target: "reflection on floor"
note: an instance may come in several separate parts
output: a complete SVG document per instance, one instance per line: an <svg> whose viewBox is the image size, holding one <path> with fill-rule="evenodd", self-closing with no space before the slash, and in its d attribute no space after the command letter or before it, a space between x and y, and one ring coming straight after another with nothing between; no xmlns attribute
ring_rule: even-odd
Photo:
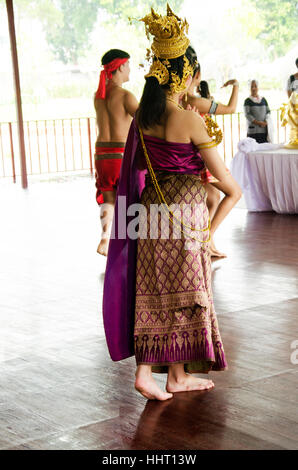
<svg viewBox="0 0 298 470"><path fill-rule="evenodd" d="M297 387L298 383L298 366L291 361L291 344L298 339L297 309L295 275L297 267L297 217L267 213L248 213L243 209L234 209L217 234L216 241L218 248L228 254L228 259L212 263L215 304L230 371L209 374L215 382L215 389L205 392L178 393L166 403L148 402L133 389L135 363L134 357L117 363L111 361L106 347L101 316L101 305L105 260L96 253L99 236L99 211L94 199L94 181L87 177L65 177L57 181L32 183L26 192L9 182L1 185L0 278L1 341L0 348L0 448L5 449L298 449ZM162 387L165 383L166 376L154 375Z"/></svg>

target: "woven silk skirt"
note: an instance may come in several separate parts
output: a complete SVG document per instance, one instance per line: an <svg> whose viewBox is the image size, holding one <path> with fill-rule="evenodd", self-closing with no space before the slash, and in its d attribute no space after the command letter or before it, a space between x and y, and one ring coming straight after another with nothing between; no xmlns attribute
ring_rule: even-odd
<svg viewBox="0 0 298 470"><path fill-rule="evenodd" d="M141 196L141 203L146 209L139 218L140 237L137 242L136 287L136 296L134 337L136 364L152 365L152 372L166 373L170 364L183 363L185 372L194 373L225 370L227 365L212 298L211 281L211 262L209 250L208 210L206 204L206 193L199 176L156 171L157 180L167 205L176 208L174 213L178 216L174 220L175 224L168 222L168 231L164 231L163 221L169 218L149 211L153 204L158 206L160 202L149 175L146 175L146 184ZM177 236L177 228L182 217L183 222L189 227L196 223L195 241L189 238L190 230L183 226L179 236ZM182 211L179 217L179 207ZM149 234L154 233L154 238Z"/></svg>

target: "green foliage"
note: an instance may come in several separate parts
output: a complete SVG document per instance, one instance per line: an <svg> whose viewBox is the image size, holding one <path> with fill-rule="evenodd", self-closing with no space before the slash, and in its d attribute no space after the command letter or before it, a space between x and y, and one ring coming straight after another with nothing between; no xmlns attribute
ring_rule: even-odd
<svg viewBox="0 0 298 470"><path fill-rule="evenodd" d="M298 2L294 0L249 0L255 7L257 15L256 17L258 22L262 23L262 30L258 32L257 36L269 50L270 54L274 57L280 56L287 52L292 43L297 39L298 9Z"/></svg>
<svg viewBox="0 0 298 470"><path fill-rule="evenodd" d="M99 0L100 7L108 12L112 20L116 18L126 20L130 17L139 19L141 16L146 14L150 12L150 7L152 7L160 14L166 14L166 2L163 0L152 0L149 2L146 0L138 0L137 2L130 0ZM169 2L170 6L177 15L184 0L171 0Z"/></svg>
<svg viewBox="0 0 298 470"><path fill-rule="evenodd" d="M45 31L48 43L54 54L58 59L64 63L77 63L78 59L88 48L89 44L88 40L89 36L97 19L97 15L99 7L99 0L58 0L54 2L50 0L34 0L29 2L26 0L15 0L18 11L21 15L25 13L40 20Z"/></svg>
<svg viewBox="0 0 298 470"><path fill-rule="evenodd" d="M74 97L89 98L92 93L90 89L90 84L82 83L76 83L70 82L72 83L65 83L57 84L48 88L48 97L53 99L58 98L69 99L73 99Z"/></svg>
<svg viewBox="0 0 298 470"><path fill-rule="evenodd" d="M46 15L41 18L44 25L48 42L57 57L64 63L76 63L80 55L82 55L89 45L88 40L89 34L92 30L97 18L98 4L98 0L60 0L59 5L60 21L54 21Z"/></svg>
<svg viewBox="0 0 298 470"><path fill-rule="evenodd" d="M50 0L33 0L29 2L26 0L14 0L20 16L26 14L40 19L43 25L48 43L56 58L66 64L69 63L76 64L79 57L83 56L89 46L89 35L93 28L99 11L105 11L108 15L105 23L114 25L115 21L123 20L124 22L128 22L130 17L139 18L149 12L149 6L147 0L138 0L138 2L130 0L57 0L54 2ZM149 5L157 9L160 13L164 14L166 10L166 3L162 0L152 0ZM183 0L171 0L171 6L175 12L179 12ZM136 28L139 29L142 25L135 23Z"/></svg>
<svg viewBox="0 0 298 470"><path fill-rule="evenodd" d="M48 0L14 0L14 6L17 13L19 17L30 16L34 18L38 18L40 17L44 19L47 18L47 20L53 24L56 22L61 23L62 19L60 12L52 1Z"/></svg>
<svg viewBox="0 0 298 470"><path fill-rule="evenodd" d="M247 33L248 39L251 38L255 39L262 32L264 28L264 24L263 20L257 12L254 3L247 0L242 3L241 8L237 12L237 22L239 22L243 30Z"/></svg>

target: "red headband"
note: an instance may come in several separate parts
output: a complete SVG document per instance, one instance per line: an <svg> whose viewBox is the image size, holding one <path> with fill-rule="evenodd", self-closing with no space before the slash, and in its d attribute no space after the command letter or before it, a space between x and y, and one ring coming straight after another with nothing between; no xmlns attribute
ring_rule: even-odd
<svg viewBox="0 0 298 470"><path fill-rule="evenodd" d="M111 79L112 77L112 72L116 70L129 59L127 58L117 58L106 64L104 65L104 69L102 70L100 74L100 78L98 88L95 97L97 99L105 99L106 91L106 79Z"/></svg>

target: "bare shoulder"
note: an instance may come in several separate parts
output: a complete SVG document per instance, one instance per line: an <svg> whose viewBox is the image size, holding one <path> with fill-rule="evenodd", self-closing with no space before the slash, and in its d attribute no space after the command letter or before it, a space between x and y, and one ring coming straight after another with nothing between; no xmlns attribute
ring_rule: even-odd
<svg viewBox="0 0 298 470"><path fill-rule="evenodd" d="M127 112L133 117L139 105L137 100L133 93L127 90L123 90L124 92L124 105Z"/></svg>
<svg viewBox="0 0 298 470"><path fill-rule="evenodd" d="M114 89L114 94L117 95L117 98L120 98L124 100L130 99L131 97L135 97L134 96L130 91L126 89L121 87L118 87Z"/></svg>
<svg viewBox="0 0 298 470"><path fill-rule="evenodd" d="M133 93L126 89L122 88L123 96L126 96L124 97L129 98L134 97Z"/></svg>
<svg viewBox="0 0 298 470"><path fill-rule="evenodd" d="M175 109L177 110L172 110L168 118L168 125L173 127L180 136L180 139L182 134L186 138L188 137L195 145L201 142L205 142L209 140L206 125L204 119L197 113L191 110L187 110Z"/></svg>
<svg viewBox="0 0 298 470"><path fill-rule="evenodd" d="M205 122L203 118L197 113L192 111L185 111L185 113L189 113L188 116L186 114L186 118L188 122L188 127L190 131L190 136L192 141L195 145L199 145L199 144L204 142L205 143L211 141L211 139L207 131L207 127Z"/></svg>
<svg viewBox="0 0 298 470"><path fill-rule="evenodd" d="M183 113L183 119L185 119L188 123L190 126L201 127L206 129L206 125L204 120L200 115L200 114L191 110L184 110Z"/></svg>
<svg viewBox="0 0 298 470"><path fill-rule="evenodd" d="M124 89L122 89L123 93L123 95L125 102L130 102L128 103L137 102L136 98L134 94L128 90Z"/></svg>
<svg viewBox="0 0 298 470"><path fill-rule="evenodd" d="M169 119L170 119L172 123L173 121L180 126L186 129L194 129L198 130L199 128L206 129L206 125L204 120L198 113L191 110L187 110L175 109L177 110L172 110Z"/></svg>
<svg viewBox="0 0 298 470"><path fill-rule="evenodd" d="M125 95L126 90L121 87L116 86L111 89L110 89L109 93L109 97L117 97L117 99L122 99L126 96Z"/></svg>

